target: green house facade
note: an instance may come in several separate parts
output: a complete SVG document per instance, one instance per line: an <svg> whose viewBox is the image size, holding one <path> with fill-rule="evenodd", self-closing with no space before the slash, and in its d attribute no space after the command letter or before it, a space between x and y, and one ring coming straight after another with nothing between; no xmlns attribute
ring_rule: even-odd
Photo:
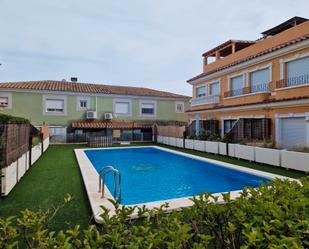
<svg viewBox="0 0 309 249"><path fill-rule="evenodd" d="M60 81L33 81L28 82L0 83L0 103L2 107L2 113L26 118L30 120L33 125L40 126L44 123L49 125L51 134L56 133L62 134L71 133L83 133L83 129L78 127L73 127L72 122L93 124L93 130L97 132L103 130L104 123L108 123L109 127L113 127L113 123L117 122L118 128L122 121L128 127L128 122L150 123L161 122L188 122L188 117L185 111L189 106L189 98L186 96L144 88L114 86ZM96 129L96 127L101 127L101 129Z"/></svg>

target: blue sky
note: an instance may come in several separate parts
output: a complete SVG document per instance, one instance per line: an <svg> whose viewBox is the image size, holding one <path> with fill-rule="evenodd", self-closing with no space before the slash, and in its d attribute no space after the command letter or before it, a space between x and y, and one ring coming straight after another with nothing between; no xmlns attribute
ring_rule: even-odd
<svg viewBox="0 0 309 249"><path fill-rule="evenodd" d="M151 1L133 0L122 1L92 0L85 1L79 0L0 0L0 64L0 82L8 81L39 80L49 79L58 80L75 76L82 82L104 83L106 84L140 86L191 95L191 88L185 81L202 71L202 53L229 39L256 39L260 37L259 33L287 19L296 15L308 18L309 0L294 1L290 0L250 0L211 1L205 0L155 0Z"/></svg>

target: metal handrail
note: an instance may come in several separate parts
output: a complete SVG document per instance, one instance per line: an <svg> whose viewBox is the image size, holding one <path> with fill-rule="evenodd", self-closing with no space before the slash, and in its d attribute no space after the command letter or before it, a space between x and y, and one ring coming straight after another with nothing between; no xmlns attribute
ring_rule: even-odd
<svg viewBox="0 0 309 249"><path fill-rule="evenodd" d="M114 174L114 198L117 199L121 200L121 176L120 171L116 169L112 166L104 166L99 172L99 192L102 192L102 198L104 198L105 188L105 175L109 173L109 172L113 172ZM118 174L118 199L117 196L117 187L116 180Z"/></svg>

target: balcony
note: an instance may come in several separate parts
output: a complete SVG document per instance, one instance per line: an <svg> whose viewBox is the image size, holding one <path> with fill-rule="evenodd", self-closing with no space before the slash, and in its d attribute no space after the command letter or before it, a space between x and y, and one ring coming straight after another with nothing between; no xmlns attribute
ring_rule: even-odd
<svg viewBox="0 0 309 249"><path fill-rule="evenodd" d="M305 74L307 75L303 75L289 78L277 81L276 83L276 87L277 89L280 88L290 87L299 86L307 84L309 84L309 74Z"/></svg>
<svg viewBox="0 0 309 249"><path fill-rule="evenodd" d="M224 98L226 98L240 96L248 94L258 93L261 92L261 93L265 92L269 92L269 83L262 83L264 84L260 84L249 87L245 87L240 89L231 90L224 93Z"/></svg>
<svg viewBox="0 0 309 249"><path fill-rule="evenodd" d="M207 96L191 100L190 104L191 104L192 108L194 106L197 106L209 104L214 104L219 103L220 99L220 95L210 95L212 96Z"/></svg>

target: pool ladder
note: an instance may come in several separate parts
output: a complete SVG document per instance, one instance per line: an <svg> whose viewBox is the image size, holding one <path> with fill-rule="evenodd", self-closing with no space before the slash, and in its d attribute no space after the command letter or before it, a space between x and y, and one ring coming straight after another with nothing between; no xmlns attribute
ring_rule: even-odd
<svg viewBox="0 0 309 249"><path fill-rule="evenodd" d="M99 172L99 192L102 192L102 198L106 197L105 196L105 175L111 172L115 173L114 174L114 196L115 200L121 200L121 176L120 171L116 169L112 166L104 166ZM118 176L118 199L117 196L117 174Z"/></svg>

